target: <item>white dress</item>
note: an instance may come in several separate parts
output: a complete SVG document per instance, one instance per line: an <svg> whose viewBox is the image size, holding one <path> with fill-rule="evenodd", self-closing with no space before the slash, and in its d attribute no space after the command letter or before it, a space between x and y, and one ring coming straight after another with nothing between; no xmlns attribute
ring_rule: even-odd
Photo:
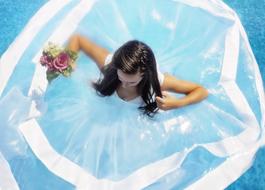
<svg viewBox="0 0 265 190"><path fill-rule="evenodd" d="M8 74L0 75L1 83L7 79L7 85L0 99L0 151L9 165L20 190L72 190L77 189L118 190L219 189L223 189L248 169L256 151L264 141L264 117L265 113L264 92L256 62L243 29L235 12L219 0L172 0L144 1L140 0L104 1L49 1L32 21L25 29L1 58L0 72L7 73L14 68L12 75L8 80ZM157 113L154 118L144 117L138 109L139 104L122 101L118 96L99 97L88 82L99 78L100 72L95 64L81 53L78 59L77 68L70 78L58 77L45 90L43 99L47 109L43 109L41 117L34 118L35 122L20 128L20 123L28 121L32 97L27 97L30 87L43 81L32 80L34 74L40 74L33 62L45 43L51 39L60 42L66 42L72 30L82 34L113 51L127 41L133 39L140 39L152 47L161 70L168 72L178 78L199 83L209 90L209 96L202 102L177 109ZM18 87L15 91L14 86Z"/></svg>

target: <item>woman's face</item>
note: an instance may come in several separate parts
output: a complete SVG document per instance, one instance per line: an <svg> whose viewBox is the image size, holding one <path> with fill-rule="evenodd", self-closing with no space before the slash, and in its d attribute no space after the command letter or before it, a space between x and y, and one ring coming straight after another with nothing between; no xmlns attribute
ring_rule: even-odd
<svg viewBox="0 0 265 190"><path fill-rule="evenodd" d="M117 73L118 77L121 82L123 88L133 87L138 85L142 79L142 75L139 71L135 74L127 74L122 71L119 69L118 68Z"/></svg>

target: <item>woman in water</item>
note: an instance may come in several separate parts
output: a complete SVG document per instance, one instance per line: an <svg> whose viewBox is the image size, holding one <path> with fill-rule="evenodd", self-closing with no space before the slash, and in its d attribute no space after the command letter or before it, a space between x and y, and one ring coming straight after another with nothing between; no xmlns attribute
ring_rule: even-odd
<svg viewBox="0 0 265 190"><path fill-rule="evenodd" d="M150 47L144 43L136 40L128 41L115 51L113 55L107 50L91 41L83 36L76 34L71 37L68 44L68 48L73 51L78 52L81 50L94 60L104 76L92 85L101 96L109 96L115 93L121 98L126 101L138 101L141 105L139 108L146 114L150 116L157 112L158 108L164 110L168 110L177 108L198 102L207 97L208 93L204 87L194 83L177 79L173 76L169 74L162 74L157 67L157 66L154 54ZM164 91L168 91L185 94L185 96L181 98L177 98L170 95Z"/></svg>

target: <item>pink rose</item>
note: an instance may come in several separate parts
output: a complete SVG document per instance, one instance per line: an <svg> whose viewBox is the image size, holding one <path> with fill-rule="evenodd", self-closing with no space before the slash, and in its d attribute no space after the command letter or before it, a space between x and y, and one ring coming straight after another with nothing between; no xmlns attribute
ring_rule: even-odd
<svg viewBox="0 0 265 190"><path fill-rule="evenodd" d="M48 67L48 70L54 70L53 65L53 59L47 55L43 54L45 55L41 56L40 61L41 65Z"/></svg>
<svg viewBox="0 0 265 190"><path fill-rule="evenodd" d="M64 52L60 53L53 61L53 67L61 72L68 67L70 62L70 58L68 54Z"/></svg>
<svg viewBox="0 0 265 190"><path fill-rule="evenodd" d="M53 62L52 61L49 57L49 56L46 55L42 55L40 59L40 61L41 65L46 66L49 62Z"/></svg>

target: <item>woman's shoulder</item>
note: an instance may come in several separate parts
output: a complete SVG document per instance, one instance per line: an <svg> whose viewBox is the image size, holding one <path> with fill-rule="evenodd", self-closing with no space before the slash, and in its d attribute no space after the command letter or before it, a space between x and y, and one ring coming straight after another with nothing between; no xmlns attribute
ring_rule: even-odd
<svg viewBox="0 0 265 190"><path fill-rule="evenodd" d="M104 62L104 65L107 65L111 63L113 55L112 53L111 53L107 55Z"/></svg>
<svg viewBox="0 0 265 190"><path fill-rule="evenodd" d="M165 76L164 75L160 70L158 64L157 65L157 72L158 80L161 87L164 81Z"/></svg>

